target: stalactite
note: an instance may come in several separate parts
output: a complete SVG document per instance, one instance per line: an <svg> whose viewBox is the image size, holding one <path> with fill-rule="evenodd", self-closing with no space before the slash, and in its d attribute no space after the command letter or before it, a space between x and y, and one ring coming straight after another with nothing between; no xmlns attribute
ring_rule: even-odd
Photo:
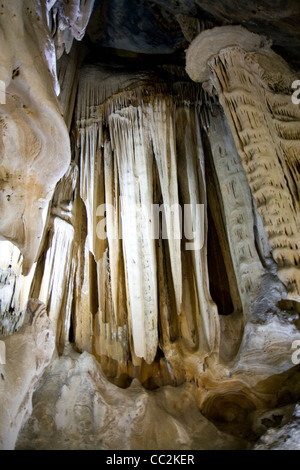
<svg viewBox="0 0 300 470"><path fill-rule="evenodd" d="M185 244L193 240L182 239L185 206L206 205L205 169L200 127L202 122L209 128L209 116L205 106L211 107L210 99L196 86L186 84L184 77L172 70L174 80L171 85L159 78L155 84L152 74L136 74L118 70L114 71L119 80L107 69L92 69L87 66L83 71L79 84L76 121L78 137L76 153L80 168L80 193L87 209L89 247L97 266L97 292L100 310L94 315L94 350L108 374L119 376L122 369L131 376L130 368L147 371L143 363L155 364L159 343L170 365L167 374L170 380L182 381L179 362L174 360L174 351L194 351L201 361L205 356L218 351L219 339L219 322L216 307L210 296L206 260L206 235L201 233L205 247L201 249L186 251ZM166 208L161 227L157 226L159 209ZM193 229L196 234L202 225L194 221ZM166 290L158 279L165 276ZM206 218L202 227L207 230ZM160 334L159 327L165 325ZM165 327L170 333L165 335Z"/></svg>
<svg viewBox="0 0 300 470"><path fill-rule="evenodd" d="M8 241L2 241L0 244L0 325L0 335L6 336L12 334L18 330L22 325L24 318L28 296L34 270L32 272L27 278L22 275L22 266L23 258L18 248Z"/></svg>
<svg viewBox="0 0 300 470"><path fill-rule="evenodd" d="M59 59L64 52L69 53L72 47L73 41L74 38L79 41L83 39L94 5L94 0L89 0L82 2L79 0L46 0L46 15L48 27L55 41L57 58Z"/></svg>
<svg viewBox="0 0 300 470"><path fill-rule="evenodd" d="M255 69L252 74L247 69L247 62L245 61L245 68L244 87L261 96L255 106L241 103L237 106L231 98L231 90L239 86L233 73L229 75L226 89L226 97L221 97L221 101L232 116L237 115L240 126L236 126L240 144L240 150L246 169L251 189L258 203L258 210L262 216L271 247L273 256L277 264L279 274L287 285L291 295L300 294L298 265L299 261L299 253L297 247L297 242L299 235L297 224L298 201L297 184L300 176L293 171L293 161L289 162L288 154L283 154L284 141L291 140L291 135L287 133L287 127L292 128L294 133L298 127L297 122L288 127L285 122L272 120L272 104L275 100L273 92L268 90L264 93L265 87ZM228 52L226 59L230 65L228 70L236 70L242 58L233 56ZM289 103L287 97L285 105L290 108L294 105ZM225 84L221 82L219 77L220 86L224 89ZM216 62L215 75L219 67ZM266 100L268 104L269 112L267 111ZM259 165L254 164L259 160Z"/></svg>
<svg viewBox="0 0 300 470"><path fill-rule="evenodd" d="M197 204L203 204L207 207L206 179L204 165L204 154L201 136L200 125L198 113L191 113L191 111L187 106L177 109L177 153L179 184L184 205L185 204L195 208ZM191 250L190 254L192 259L192 267L197 290L197 303L199 303L199 312L196 316L196 329L202 337L202 344L207 343L209 350L218 350L219 342L219 328L217 316L217 309L210 297L208 285L208 276L206 260L207 238L203 232L204 249L200 250ZM207 218L203 227L197 227L197 216L191 213L191 219L194 224L194 231L199 234L202 230L207 228ZM194 306L193 311L196 310Z"/></svg>
<svg viewBox="0 0 300 470"><path fill-rule="evenodd" d="M83 225L83 231L75 229L76 219L81 217L81 209L80 200L76 195L76 186L78 179L78 168L73 162L68 171L58 185L51 205L50 220L45 238L37 264L35 278L31 288L31 296L35 296L45 303L56 334L56 344L60 353L69 341L71 318L74 313L74 304L80 304L81 296L79 291L83 282L80 274L84 247L85 234ZM86 343L79 340L79 343L83 350L87 347ZM80 322L81 313L76 321ZM80 224L84 224L83 219ZM84 327L88 329L86 323ZM92 346L89 344L88 349Z"/></svg>
<svg viewBox="0 0 300 470"><path fill-rule="evenodd" d="M208 134L215 169L218 181L221 187L221 195L223 202L225 222L236 279L238 284L239 294L243 307L244 315L249 311L249 307L256 297L257 292L261 285L263 276L265 271L259 258L255 245L255 240L253 236L255 223L254 218L251 194L241 160L235 149L234 142L230 135L227 125L220 115L214 112L214 118ZM222 136L227 134L227 137L225 141Z"/></svg>
<svg viewBox="0 0 300 470"><path fill-rule="evenodd" d="M69 54L63 54L61 58L57 62L57 75L60 88L59 100L60 102L65 122L69 131L70 131L73 117L77 91L80 65L85 53L81 50L75 42Z"/></svg>
<svg viewBox="0 0 300 470"><path fill-rule="evenodd" d="M156 263L154 231L154 223L151 206L153 199L153 188L152 173L153 157L146 125L140 109L132 108L124 108L117 114L112 114L109 121L110 133L112 140L112 149L116 154L118 167L120 186L123 246L128 298L130 306L130 312L135 354L140 357L144 357L148 363L152 362L156 354L157 344L157 296Z"/></svg>

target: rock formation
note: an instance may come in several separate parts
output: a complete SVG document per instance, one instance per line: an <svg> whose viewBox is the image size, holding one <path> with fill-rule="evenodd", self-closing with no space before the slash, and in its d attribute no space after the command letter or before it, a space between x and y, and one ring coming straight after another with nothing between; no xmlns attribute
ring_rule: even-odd
<svg viewBox="0 0 300 470"><path fill-rule="evenodd" d="M37 385L43 374L44 370L51 360L55 345L53 328L43 304L36 300L29 300L27 308L27 313L25 322L18 332L4 339L6 355L5 364L0 365L1 387L0 430L0 448L6 450L13 450L20 430L31 414L32 408L32 395Z"/></svg>
<svg viewBox="0 0 300 470"><path fill-rule="evenodd" d="M214 28L204 32L193 42L187 54L187 70L193 80L204 82L206 88L210 87L215 89L228 119L235 142L244 166L252 193L256 201L277 267L278 275L287 288L289 298L299 300L300 287L299 268L300 257L299 236L299 162L300 135L299 108L292 103L291 96L292 84L297 78L290 70L288 66L270 47L262 37L251 33L238 26Z"/></svg>
<svg viewBox="0 0 300 470"><path fill-rule="evenodd" d="M175 388L168 386L149 392L135 379L129 388L122 389L106 381L97 362L93 356L85 352L80 355L67 348L66 354L55 360L47 371L46 380L35 395L33 401L34 412L24 428L17 445L17 449L42 449L107 450L172 449L177 450L200 449L212 449L216 446L222 449L247 449L250 445L244 440L218 431L215 426L198 412L195 397L195 385L187 383ZM59 373L60 380L56 381Z"/></svg>
<svg viewBox="0 0 300 470"><path fill-rule="evenodd" d="M6 347L7 363L1 365L0 393L6 398L1 407L0 441L3 448L36 449L247 449L270 428L287 424L300 397L299 365L291 358L300 338L300 249L299 186L300 112L290 97L297 74L273 48L269 38L240 26L216 26L210 15L198 15L182 1L173 20L161 27L169 40L163 43L168 53L191 42L186 52L186 69L180 62L134 60L137 32L128 34L128 57L104 61L96 52L107 46L107 33L123 16L128 4L123 2L123 10L113 2L106 12L106 30L100 20L98 2L25 0L2 6L1 33L6 46L0 54L0 79L5 84L6 102L1 105L0 183L1 193L0 251L0 340ZM148 18L162 18L147 2ZM174 13L170 5L158 11L169 17ZM146 28L141 53L151 38ZM18 385L11 395L14 379L19 374Z"/></svg>
<svg viewBox="0 0 300 470"><path fill-rule="evenodd" d="M70 148L68 134L55 92L60 92L56 75L56 63L55 48L45 25L43 11L39 2L31 1L23 2L13 1L4 3L1 7L1 34L2 38L0 79L5 84L6 102L1 108L1 220L0 233L1 237L17 245L23 256L23 273L27 275L35 260L39 247L43 230L43 217L57 181L62 177L68 167L70 159Z"/></svg>

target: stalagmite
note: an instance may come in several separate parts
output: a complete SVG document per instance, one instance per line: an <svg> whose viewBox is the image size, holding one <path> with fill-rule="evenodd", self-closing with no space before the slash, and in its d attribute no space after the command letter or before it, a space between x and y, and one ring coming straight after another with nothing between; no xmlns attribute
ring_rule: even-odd
<svg viewBox="0 0 300 470"><path fill-rule="evenodd" d="M172 109L173 105L172 101L155 99L153 105L149 107L150 121L150 126L153 144L153 149L156 161L161 189L163 202L166 207L165 213L166 223L166 233L165 235L168 240L175 294L178 315L180 313L182 298L182 275L180 253L181 228L180 224L179 203L177 180L176 155L175 142L175 126Z"/></svg>
<svg viewBox="0 0 300 470"><path fill-rule="evenodd" d="M194 384L185 384L179 387L164 387L153 392L146 391L136 379L129 388L123 390L106 381L96 360L86 353L80 355L72 352L55 360L47 372L47 384L40 387L34 398L33 413L17 443L17 449L62 449L90 450L97 449L104 452L108 449L113 449L117 457L119 450L131 450L150 449L185 451L189 449L213 449L216 444L221 449L247 449L250 445L244 440L218 431L215 426L199 413L193 396ZM61 377L61 388L57 387L57 374ZM30 437L35 429L38 436L34 441Z"/></svg>

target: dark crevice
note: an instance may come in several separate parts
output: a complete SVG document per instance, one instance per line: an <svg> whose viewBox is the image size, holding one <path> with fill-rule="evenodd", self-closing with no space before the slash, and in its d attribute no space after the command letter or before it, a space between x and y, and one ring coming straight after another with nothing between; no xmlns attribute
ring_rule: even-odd
<svg viewBox="0 0 300 470"><path fill-rule="evenodd" d="M209 206L208 208L208 253L207 258L208 262L209 282L211 296L217 305L219 314L222 315L227 315L235 311L230 292L229 282L218 236L214 222L211 213Z"/></svg>
<svg viewBox="0 0 300 470"><path fill-rule="evenodd" d="M215 170L209 141L206 133L202 133L202 138L205 157L205 169L208 205L207 203L208 230L207 255L210 293L218 308L219 314L224 315L228 315L236 311L242 311L241 302L238 291L237 283L233 266L228 238L227 238L225 217L221 193L217 176Z"/></svg>
<svg viewBox="0 0 300 470"><path fill-rule="evenodd" d="M90 295L90 311L92 315L96 315L98 311L99 305L98 298L98 294L97 273L97 266L94 257L92 253L91 252L89 258L89 262L90 274L89 272L90 287L89 291Z"/></svg>

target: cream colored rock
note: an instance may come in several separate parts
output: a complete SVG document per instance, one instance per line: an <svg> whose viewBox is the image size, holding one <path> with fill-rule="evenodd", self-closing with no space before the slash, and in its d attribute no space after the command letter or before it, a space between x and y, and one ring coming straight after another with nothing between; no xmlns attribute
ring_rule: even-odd
<svg viewBox="0 0 300 470"><path fill-rule="evenodd" d="M194 136L193 131L198 132L200 121L194 118L194 101L197 93L193 86L186 92L192 104L185 104L185 78L173 87L165 83L154 85L151 75L131 73L118 69L95 68L85 67L80 77L77 110L78 153L80 165L80 193L87 210L89 248L98 266L90 285L97 283L98 307L94 321L95 353L100 358L108 357L119 363L131 359L135 367L140 367L141 359L151 366L155 358L158 344L158 317L164 309L164 315L179 315L176 319L187 347L193 348L199 356L215 352L218 348L218 320L216 308L209 295L205 249L186 255L180 232L183 227L183 208L178 203L180 190L185 204L201 204L205 198L205 177L203 169L203 153L201 139ZM168 264L168 292L166 300L158 291L164 287L157 285L157 272L164 267L159 265L156 247L160 237L162 245L162 263ZM160 236L154 207L163 203L167 209L163 235ZM105 230L104 201L107 205L107 234ZM181 128L181 117L191 125ZM187 173L187 179L180 176L178 172ZM186 265L183 273L183 261Z"/></svg>
<svg viewBox="0 0 300 470"><path fill-rule="evenodd" d="M250 187L258 208L271 249L272 256L276 262L278 275L286 286L289 298L299 301L300 297L299 244L300 235L299 216L299 175L300 117L299 108L291 102L291 86L296 77L282 58L273 52L263 37L252 34L240 27L220 27L200 34L192 43L187 53L187 71L194 80L210 82L209 89L215 88L223 107L245 169Z"/></svg>
<svg viewBox="0 0 300 470"><path fill-rule="evenodd" d="M0 448L3 450L13 450L20 430L31 414L32 408L32 395L46 367L50 362L54 349L54 335L51 323L46 313L45 306L37 300L29 300L25 322L21 329L13 335L1 340L5 343L6 355L6 359L5 364L0 364L0 392L1 396L0 407Z"/></svg>
<svg viewBox="0 0 300 470"><path fill-rule="evenodd" d="M1 7L0 26L1 43L0 60L0 79L5 83L6 97L6 104L0 106L0 208L1 212L0 237L17 245L23 255L23 273L27 274L35 261L42 235L48 204L56 184L68 168L70 157L70 146L68 134L56 95L57 87L55 49L44 20L43 6L39 1L27 0L23 2L16 1L4 2Z"/></svg>
<svg viewBox="0 0 300 470"><path fill-rule="evenodd" d="M40 310L45 332L28 333L27 342L21 338L28 325L5 340L8 362L24 347L22 358L24 380L17 382L16 395L9 395L17 364L0 378L7 406L2 409L3 423L12 422L11 433L4 435L2 446L13 448L18 431L30 413L30 399L34 385L56 344L56 356L34 396L34 411L19 439L18 448L154 449L241 448L249 444L218 432L210 419L222 431L254 440L265 431L273 410L281 409L283 403L298 401L300 386L292 358L292 342L299 339L299 118L298 107L292 106L289 88L294 77L284 62L272 50L266 40L239 27L222 27L203 32L193 42L187 54L187 69L194 80L205 81L205 87L189 82L180 67L160 67L155 73L135 72L122 67L84 66L79 73L80 53L76 48L59 59L57 80L56 59L64 51L69 52L74 37L81 40L93 2L25 1L22 6L13 2L3 7L7 21L1 30L9 47L1 52L3 59L0 75L7 85L7 104L2 105L0 152L1 237L11 240L0 243L0 331L6 335L14 333L21 325L28 296L44 302L48 316ZM190 204L203 204L203 244L199 250L187 250L188 234L178 237L181 209ZM164 203L174 211L166 216L165 228L157 236L152 205ZM188 39L205 26L180 16L179 21ZM68 129L73 135L71 166ZM60 107L54 94L61 85ZM30 368L36 353L40 366ZM14 18L14 5L24 21ZM25 39L18 52L17 36ZM192 218L192 228L201 226ZM19 404L26 398L25 411ZM9 345L15 345L13 357ZM79 85L74 109L78 77Z"/></svg>
<svg viewBox="0 0 300 470"><path fill-rule="evenodd" d="M56 341L60 354L71 340L79 351L88 351L95 356L112 382L124 387L136 376L146 388L196 381L204 388L221 391L224 382L232 375L232 391L240 380L248 393L261 380L267 380L270 375L284 373L292 368L290 349L292 341L299 338L293 306L283 313L276 303L286 300L287 292L277 275L270 244L233 137L220 106L198 87L183 82L176 82L175 88L164 83L154 85L147 74L137 75L118 69L86 67L81 73L76 113L77 142L75 155L79 165L80 181L76 182L74 165L58 185L51 211L54 223L38 263L35 295L45 300L56 328ZM180 250L160 238L154 251L151 236L154 222L130 213L130 204L173 203L180 199L181 205L206 201L204 246L200 251L188 252L180 242ZM229 298L225 303L213 301L211 294L215 289L220 296L225 289ZM78 210L79 192L86 210ZM219 274L219 258L224 258L224 270ZM262 409L267 405L256 398L255 406ZM272 334L273 349L267 337L268 330ZM213 261L209 261L214 250L218 251ZM205 393L199 403L200 409L205 400ZM213 224L217 227L215 232L210 231ZM80 230L83 237L75 239ZM103 207L106 202L106 221Z"/></svg>
<svg viewBox="0 0 300 470"><path fill-rule="evenodd" d="M46 0L47 20L49 28L54 38L56 47L56 53L58 60L65 51L68 55L71 50L74 38L79 41L83 39L94 5L95 0L88 0L83 2L80 0L73 0L69 1L65 0Z"/></svg>
<svg viewBox="0 0 300 470"><path fill-rule="evenodd" d="M270 429L261 437L254 447L254 450L300 450L299 440L300 436L300 407L298 403L295 408L292 416L288 422L285 422L283 426L274 426L274 417L279 419L283 416L281 410L276 410L272 416L264 418L268 422Z"/></svg>
<svg viewBox="0 0 300 470"><path fill-rule="evenodd" d="M248 30L238 24L237 26L216 27L203 31L193 40L186 53L186 68L187 72L193 81L204 83L210 80L210 69L209 64L211 59L217 55L218 55L221 50L227 47L234 47L238 46L246 51L254 52L265 46L271 46L271 43L263 36L249 32Z"/></svg>
<svg viewBox="0 0 300 470"><path fill-rule="evenodd" d="M76 71L79 61L78 49L74 48L69 58L62 57L57 68L55 45L46 22L46 15L58 17L59 28L55 32L61 31L62 24L71 28L73 36L78 40L82 39L93 4L91 1L81 10L82 5L77 2L68 5L61 2L41 2L37 0L28 0L24 2L7 2L1 6L0 18L2 39L0 77L0 83L5 93L5 100L1 100L0 113L0 201L1 207L0 238L11 241L0 242L1 274L0 287L1 291L0 312L2 320L2 334L11 333L21 325L35 269L34 265L42 239L48 208L56 183L67 170L70 158L70 148L68 132L62 113L69 129L73 113L78 76ZM58 100L56 95L60 92L60 87L62 92Z"/></svg>
<svg viewBox="0 0 300 470"><path fill-rule="evenodd" d="M159 450L220 449L244 449L249 447L249 443L245 440L229 436L217 430L214 425L204 418L197 409L195 399L195 386L189 383L177 388L165 387L151 392L144 389L135 379L127 390L119 388L106 381L94 357L88 353L78 354L68 348L65 355L53 361L39 386L34 398L32 416L20 434L16 448L38 450L44 449L71 450L122 450L155 449Z"/></svg>
<svg viewBox="0 0 300 470"><path fill-rule="evenodd" d="M78 195L76 188L78 181L78 166L72 162L67 172L57 185L49 213L50 215L44 239L44 245L39 258L31 288L31 295L37 298L45 304L51 321L55 330L56 342L59 352L63 351L64 345L68 344L72 320L74 320L75 329L71 333L76 335L77 324L80 323L79 318L72 318L74 305L78 305L78 311L83 315L81 300L81 289L82 275L80 271L83 260L84 243L86 235L85 225L82 220L80 229L76 225L76 220L80 218L83 204ZM80 347L84 346L80 340ZM89 330L85 333L89 336ZM87 322L91 323L90 317Z"/></svg>

